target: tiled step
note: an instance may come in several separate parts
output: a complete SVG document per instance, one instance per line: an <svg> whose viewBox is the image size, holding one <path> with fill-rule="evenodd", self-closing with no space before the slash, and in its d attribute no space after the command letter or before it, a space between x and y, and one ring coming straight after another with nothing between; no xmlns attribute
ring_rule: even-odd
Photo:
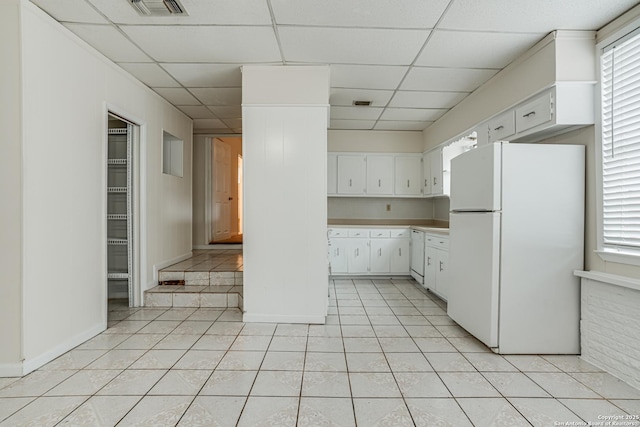
<svg viewBox="0 0 640 427"><path fill-rule="evenodd" d="M243 308L243 289L241 285L197 286L192 285L180 286L174 286L160 285L145 291L145 307L191 307L214 308Z"/></svg>
<svg viewBox="0 0 640 427"><path fill-rule="evenodd" d="M159 273L159 282L169 281L184 280L186 286L226 286L243 285L243 271L173 271L161 270Z"/></svg>

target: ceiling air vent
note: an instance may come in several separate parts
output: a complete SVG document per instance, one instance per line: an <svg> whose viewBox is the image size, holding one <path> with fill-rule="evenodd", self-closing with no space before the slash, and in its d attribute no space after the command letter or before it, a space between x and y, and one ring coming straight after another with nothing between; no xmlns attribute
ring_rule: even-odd
<svg viewBox="0 0 640 427"><path fill-rule="evenodd" d="M372 103L372 101L354 100L353 103L354 106L370 106Z"/></svg>
<svg viewBox="0 0 640 427"><path fill-rule="evenodd" d="M147 16L158 16L181 15L187 15L186 11L182 5L178 0L129 0L132 6L137 10L139 14Z"/></svg>

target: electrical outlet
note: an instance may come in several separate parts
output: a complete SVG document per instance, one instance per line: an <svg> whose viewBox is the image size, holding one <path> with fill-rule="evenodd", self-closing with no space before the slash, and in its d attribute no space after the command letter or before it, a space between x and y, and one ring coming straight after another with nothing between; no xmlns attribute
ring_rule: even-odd
<svg viewBox="0 0 640 427"><path fill-rule="evenodd" d="M392 205L388 204L386 206L386 211L391 211L391 206Z"/></svg>

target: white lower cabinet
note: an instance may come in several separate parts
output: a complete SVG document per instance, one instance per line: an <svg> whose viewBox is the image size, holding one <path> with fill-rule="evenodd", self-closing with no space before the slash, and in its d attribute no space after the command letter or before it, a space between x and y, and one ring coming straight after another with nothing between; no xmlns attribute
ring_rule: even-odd
<svg viewBox="0 0 640 427"><path fill-rule="evenodd" d="M370 258L369 260L369 239L365 238L351 238L347 244L348 250L348 274L367 274L369 271Z"/></svg>
<svg viewBox="0 0 640 427"><path fill-rule="evenodd" d="M410 230L406 228L385 229L381 228L359 228L355 229L337 228L329 228L329 259L331 267L331 274L336 275L342 274L363 275L386 275L390 274L405 275L410 275L410 260L411 256L410 237Z"/></svg>
<svg viewBox="0 0 640 427"><path fill-rule="evenodd" d="M344 238L332 238L329 242L329 260L331 268L331 274L343 274L348 273L348 256L347 258L348 251L347 244L350 239Z"/></svg>
<svg viewBox="0 0 640 427"><path fill-rule="evenodd" d="M448 236L425 234L425 264L424 287L428 289L445 300L447 301L449 281L448 264L449 260L448 243Z"/></svg>

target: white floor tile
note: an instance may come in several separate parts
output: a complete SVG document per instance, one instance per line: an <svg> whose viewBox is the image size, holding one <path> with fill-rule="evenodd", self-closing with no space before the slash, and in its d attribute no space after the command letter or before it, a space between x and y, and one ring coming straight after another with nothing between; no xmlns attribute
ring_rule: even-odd
<svg viewBox="0 0 640 427"><path fill-rule="evenodd" d="M414 426L411 416L407 407L402 399L353 399L357 426L378 427L390 426L401 427L410 427Z"/></svg>
<svg viewBox="0 0 640 427"><path fill-rule="evenodd" d="M464 412L460 408L454 399L418 399L413 398L406 399L407 405L415 423L420 426L440 426L463 427L472 426Z"/></svg>
<svg viewBox="0 0 640 427"><path fill-rule="evenodd" d="M297 397L272 397L250 396L246 404L237 427L294 427L296 424L299 400Z"/></svg>
<svg viewBox="0 0 640 427"><path fill-rule="evenodd" d="M159 427L164 426L175 426L178 422L193 400L194 396L145 396L124 418L121 422L121 425L143 425Z"/></svg>
<svg viewBox="0 0 640 427"><path fill-rule="evenodd" d="M30 426L47 427L54 426L84 402L88 398L84 396L67 397L41 397L36 399L0 423L1 427Z"/></svg>
<svg viewBox="0 0 640 427"><path fill-rule="evenodd" d="M322 426L345 427L355 427L355 421L352 402L350 398L323 398L307 397L303 396L300 401L300 405L298 419L298 427L311 427Z"/></svg>
<svg viewBox="0 0 640 427"><path fill-rule="evenodd" d="M178 426L184 427L205 426L235 426L239 418L246 399L245 397L215 396L198 396L189 407L180 420Z"/></svg>
<svg viewBox="0 0 640 427"><path fill-rule="evenodd" d="M529 422L506 400L502 398L458 398L457 401L467 415L471 420L474 426L479 427L530 427Z"/></svg>

